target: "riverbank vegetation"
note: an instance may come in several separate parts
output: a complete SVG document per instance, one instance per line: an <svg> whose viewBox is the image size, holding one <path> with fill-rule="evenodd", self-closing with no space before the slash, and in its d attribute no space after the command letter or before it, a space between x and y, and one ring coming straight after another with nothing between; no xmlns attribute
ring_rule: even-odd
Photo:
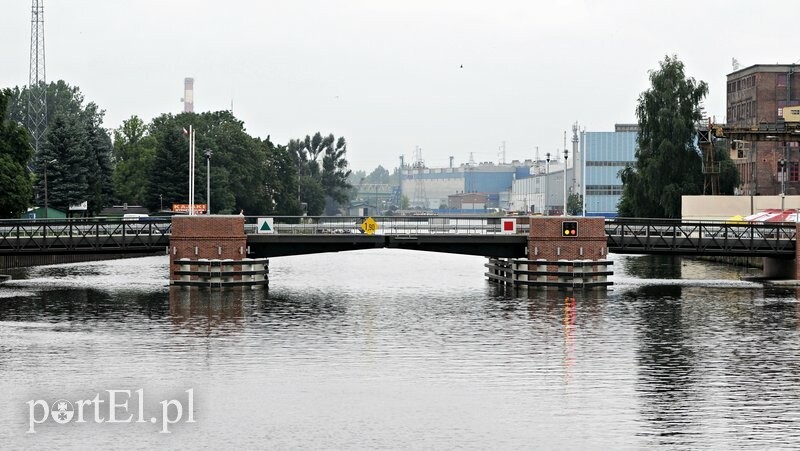
<svg viewBox="0 0 800 451"><path fill-rule="evenodd" d="M30 206L44 204L45 187L50 207L65 211L71 206L87 202L87 215L98 214L103 207L117 204L142 205L153 211L168 209L174 204L188 204L189 126L195 130L195 202L204 202L206 198L206 177L210 155L211 200L212 212L218 214L245 212L251 215L289 215L333 213L347 204L350 187L346 139L318 132L281 144L249 135L242 122L229 111L194 113L162 114L147 122L134 115L113 131L103 128L104 111L93 102L86 102L79 88L61 80L45 85L48 116L48 126L40 150L35 156L25 127L28 87L7 89L0 96L0 188L4 194L0 207L0 217L17 217Z"/></svg>

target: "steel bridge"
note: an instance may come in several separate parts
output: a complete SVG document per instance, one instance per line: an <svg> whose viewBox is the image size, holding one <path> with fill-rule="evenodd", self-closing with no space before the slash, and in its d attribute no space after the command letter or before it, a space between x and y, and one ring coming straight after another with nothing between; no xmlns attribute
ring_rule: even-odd
<svg viewBox="0 0 800 451"><path fill-rule="evenodd" d="M396 248L499 257L525 258L528 247L528 222L526 217L518 217L516 233L502 233L499 217L479 216L404 216L400 217L375 217L379 230L374 234L365 234L359 227L364 218L352 217L274 217L273 233L257 233L257 218L246 217L245 231L250 255L258 257L271 257L374 248ZM796 223L761 223L618 218L606 220L605 228L609 252L625 254L665 254L699 256L752 256L794 258L798 228ZM0 255L105 254L150 254L167 250L171 233L171 219L149 217L134 221L98 218L43 220L0 220Z"/></svg>

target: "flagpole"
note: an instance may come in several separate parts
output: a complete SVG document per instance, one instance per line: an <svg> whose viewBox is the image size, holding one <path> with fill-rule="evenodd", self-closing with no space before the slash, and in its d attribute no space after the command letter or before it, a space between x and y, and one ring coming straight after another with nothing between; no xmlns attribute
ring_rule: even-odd
<svg viewBox="0 0 800 451"><path fill-rule="evenodd" d="M192 164L191 165L191 177L192 182L191 201L191 205L192 215L196 214L195 209L195 135L196 131L192 130L191 135L192 148L191 153Z"/></svg>
<svg viewBox="0 0 800 451"><path fill-rule="evenodd" d="M189 127L189 200L189 215L194 215L194 181L193 177L194 171L194 157L193 159L194 151L194 133L192 124Z"/></svg>

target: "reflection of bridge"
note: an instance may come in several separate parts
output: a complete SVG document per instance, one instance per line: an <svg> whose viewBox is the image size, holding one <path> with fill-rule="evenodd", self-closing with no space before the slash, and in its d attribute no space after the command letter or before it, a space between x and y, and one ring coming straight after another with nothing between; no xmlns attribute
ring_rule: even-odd
<svg viewBox="0 0 800 451"><path fill-rule="evenodd" d="M374 248L395 248L499 257L526 257L529 241L528 218L517 217L517 231L513 234L501 233L500 218L483 216L406 216L375 218L379 225L378 232L372 236L360 232L359 225L363 218L347 217L274 217L274 234L256 234L255 218L247 218L245 229L249 254L256 257L269 257ZM794 258L797 228L795 223L731 223L712 221L684 221L621 218L605 221L608 253L756 256L784 258ZM149 254L165 251L169 245L172 227L170 218L149 218L144 222L92 218L63 220L0 220L0 255L117 254Z"/></svg>

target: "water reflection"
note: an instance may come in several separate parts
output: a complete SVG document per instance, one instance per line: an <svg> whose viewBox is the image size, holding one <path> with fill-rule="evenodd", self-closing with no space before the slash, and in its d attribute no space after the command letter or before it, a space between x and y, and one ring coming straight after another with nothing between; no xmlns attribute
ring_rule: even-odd
<svg viewBox="0 0 800 451"><path fill-rule="evenodd" d="M276 260L269 292L246 289L215 291L164 287L167 264L159 260L39 269L0 290L0 399L7 405L25 406L18 387L59 392L66 372L77 393L119 382L121 387L155 384L172 390L176 379L195 388L205 403L196 425L186 428L180 446L220 448L389 448L420 447L640 449L660 445L672 448L765 448L800 442L800 305L796 288L768 288L742 281L728 268L701 261L615 256L615 280L624 282L607 291L504 290L484 282L482 260L387 250ZM157 434L139 434L136 429L107 428L94 435L76 427L25 439L24 424L14 430L15 413L0 409L0 440L9 448L56 447L66 435L98 448L114 439L152 448L173 446Z"/></svg>
<svg viewBox="0 0 800 451"><path fill-rule="evenodd" d="M679 439L671 440L663 437L688 434L695 423L690 416L698 399L695 373L698 362L690 343L692 339L690 332L683 326L682 304L674 298L644 299L638 310L639 319L637 330L640 337L637 353L639 380L637 390L642 398L641 409L642 420L649 422L654 433L662 437L660 444L683 446L688 444Z"/></svg>
<svg viewBox="0 0 800 451"><path fill-rule="evenodd" d="M179 287L170 287L169 292L169 319L171 324L200 335L210 335L218 333L231 333L242 330L245 322L245 296L252 298L254 289L237 287L220 290L215 290Z"/></svg>
<svg viewBox="0 0 800 451"><path fill-rule="evenodd" d="M70 288L49 288L28 294L24 292L3 297L0 303L0 321L39 321L55 323L66 322L76 325L101 321L123 322L130 321L139 321L134 317L142 317L152 319L166 317L167 309L160 294L149 292L131 291L122 296L94 289L78 290Z"/></svg>
<svg viewBox="0 0 800 451"><path fill-rule="evenodd" d="M682 257L669 255L648 255L644 256L632 256L622 259L621 270L630 276L642 279L680 279L682 275Z"/></svg>

